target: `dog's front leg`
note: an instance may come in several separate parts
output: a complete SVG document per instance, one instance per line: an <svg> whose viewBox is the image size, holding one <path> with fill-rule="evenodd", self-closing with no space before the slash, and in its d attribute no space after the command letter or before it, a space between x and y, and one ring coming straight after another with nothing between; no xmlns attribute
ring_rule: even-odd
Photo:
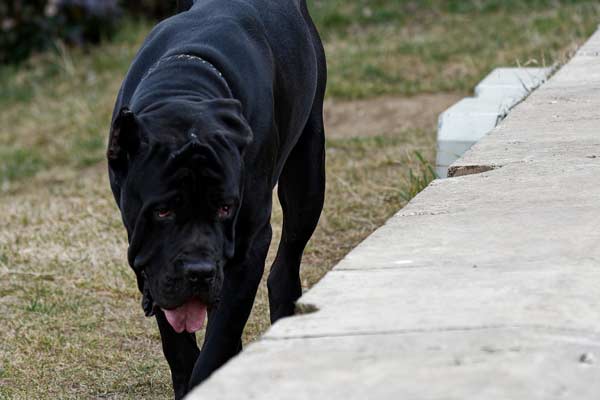
<svg viewBox="0 0 600 400"><path fill-rule="evenodd" d="M268 224L256 238L246 260L236 264L226 266L225 277L218 307L209 313L209 319L205 338L201 353L194 368L190 382L190 389L199 384L241 350L241 338L244 327L248 319L264 269L264 265L271 238L271 229Z"/></svg>
<svg viewBox="0 0 600 400"><path fill-rule="evenodd" d="M180 333L176 333L168 322L162 310L157 310L155 314L161 336L163 351L170 367L175 397L176 400L182 399L187 393L189 389L188 385L191 377L194 366L198 358L199 350L196 343L195 334L186 332Z"/></svg>

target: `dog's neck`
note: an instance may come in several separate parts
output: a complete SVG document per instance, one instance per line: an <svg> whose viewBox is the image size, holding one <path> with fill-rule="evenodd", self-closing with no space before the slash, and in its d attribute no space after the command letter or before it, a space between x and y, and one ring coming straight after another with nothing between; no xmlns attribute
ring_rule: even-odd
<svg viewBox="0 0 600 400"><path fill-rule="evenodd" d="M164 66L171 64L176 65L180 65L183 63L199 63L200 66L207 67L209 71L213 73L214 76L218 77L226 87L228 92L231 93L229 86L225 78L218 68L208 61L203 58L196 55L188 54L176 54L159 59L154 65L150 67L142 79L140 84L157 70Z"/></svg>
<svg viewBox="0 0 600 400"><path fill-rule="evenodd" d="M130 108L139 119L159 128L162 132L154 132L159 135L165 135L168 141L180 139L176 137L178 132L186 132L193 123L197 113L195 112L202 102L218 99L230 99L234 97L230 88L223 74L210 62L196 55L184 54L178 54L162 58L151 67L140 81L131 99ZM169 133L169 128L173 128L173 132ZM180 78L185 75L185 79Z"/></svg>
<svg viewBox="0 0 600 400"><path fill-rule="evenodd" d="M231 89L222 73L210 62L198 56L189 54L178 54L161 58L149 69L140 81L131 99L130 108L137 114L156 108L157 104L166 99L177 100L190 103L221 98L234 98ZM180 78L185 75L185 79Z"/></svg>

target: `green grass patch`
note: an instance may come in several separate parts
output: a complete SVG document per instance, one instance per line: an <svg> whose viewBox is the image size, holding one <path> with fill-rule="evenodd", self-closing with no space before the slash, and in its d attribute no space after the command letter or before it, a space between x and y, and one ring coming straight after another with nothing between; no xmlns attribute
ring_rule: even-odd
<svg viewBox="0 0 600 400"><path fill-rule="evenodd" d="M72 148L73 156L78 167L87 167L95 164L104 159L105 142L104 138L99 135L74 141Z"/></svg>
<svg viewBox="0 0 600 400"><path fill-rule="evenodd" d="M432 164L424 158L419 151L415 151L414 155L417 161L417 165L416 169L410 168L406 180L400 190L400 196L404 201L408 202L429 185L429 183L438 177Z"/></svg>
<svg viewBox="0 0 600 400"><path fill-rule="evenodd" d="M71 93L77 93L86 86L81 87L82 81L93 81L105 74L112 79L118 79L119 74L124 74L138 47L151 27L151 22L126 20L112 42L87 50L69 48L60 42L56 42L53 48L41 54L37 54L17 66L11 65L0 65L0 105L10 105L14 103L25 103L29 102L39 95L56 95L59 90L64 87Z"/></svg>
<svg viewBox="0 0 600 400"><path fill-rule="evenodd" d="M470 92L475 84L492 69L499 66L547 66L563 61L574 48L574 44L581 43L596 29L600 16L600 3L593 1L487 1L483 0L449 1L359 0L349 2L341 0L316 1L310 2L313 15L323 35L328 58L329 78L328 95L340 98L365 98L381 95L412 95L426 92L455 91Z"/></svg>
<svg viewBox="0 0 600 400"><path fill-rule="evenodd" d="M44 165L42 158L36 150L20 148L0 148L0 185L24 178L30 177L37 173Z"/></svg>

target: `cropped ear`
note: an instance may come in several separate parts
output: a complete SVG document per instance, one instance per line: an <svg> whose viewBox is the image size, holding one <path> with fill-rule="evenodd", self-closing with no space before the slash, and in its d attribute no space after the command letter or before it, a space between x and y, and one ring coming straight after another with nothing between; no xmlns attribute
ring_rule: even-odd
<svg viewBox="0 0 600 400"><path fill-rule="evenodd" d="M140 129L136 118L133 113L127 107L123 107L118 113L112 125L108 142L107 157L109 169L110 185L117 205L120 205L121 187L129 166L130 160L135 153L139 150L142 138Z"/></svg>
<svg viewBox="0 0 600 400"><path fill-rule="evenodd" d="M241 104L238 100L232 99L216 99L214 100L206 101L202 103L203 108L200 120L205 123L211 120L212 124L217 125L213 128L217 130L237 148L241 155L247 145L252 142L253 136L252 131L242 112Z"/></svg>
<svg viewBox="0 0 600 400"><path fill-rule="evenodd" d="M123 107L119 112L113 123L110 133L107 152L107 158L110 169L117 175L124 174L128 166L128 162L132 155L136 153L140 146L141 140L140 130L135 115L127 107Z"/></svg>

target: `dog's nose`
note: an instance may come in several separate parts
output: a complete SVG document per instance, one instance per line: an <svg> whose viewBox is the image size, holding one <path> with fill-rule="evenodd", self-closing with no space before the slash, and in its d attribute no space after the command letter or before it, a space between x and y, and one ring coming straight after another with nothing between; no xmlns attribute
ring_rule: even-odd
<svg viewBox="0 0 600 400"><path fill-rule="evenodd" d="M186 277L190 282L194 283L208 280L213 278L216 272L216 266L214 263L206 262L195 262L193 263L188 263L184 264L184 272Z"/></svg>

